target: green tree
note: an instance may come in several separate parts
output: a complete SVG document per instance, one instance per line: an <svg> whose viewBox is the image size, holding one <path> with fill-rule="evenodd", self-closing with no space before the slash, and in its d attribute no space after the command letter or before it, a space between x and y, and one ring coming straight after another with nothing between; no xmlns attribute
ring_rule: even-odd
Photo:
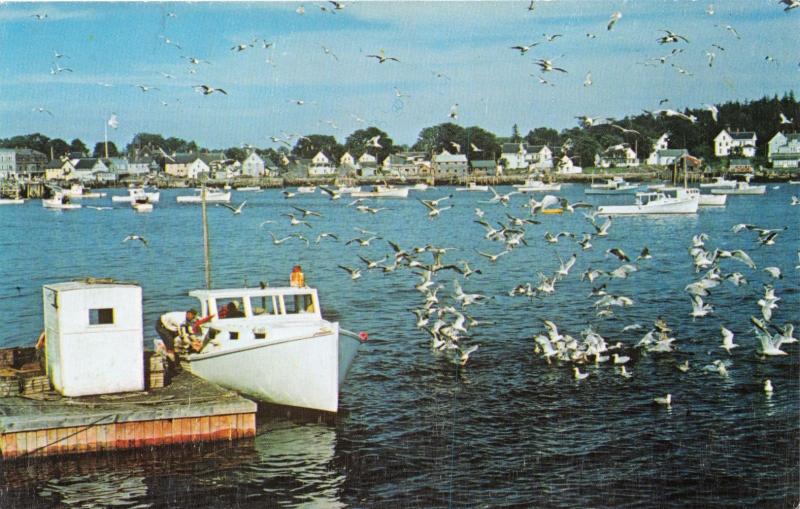
<svg viewBox="0 0 800 509"><path fill-rule="evenodd" d="M82 154L88 153L88 150L85 144L81 140L76 138L70 142L70 152L78 152Z"/></svg>
<svg viewBox="0 0 800 509"><path fill-rule="evenodd" d="M338 161L344 151L340 144L336 141L335 137L329 135L314 134L300 137L293 148L291 152L294 156L301 158L313 158L318 152L322 151L327 157L333 161Z"/></svg>
<svg viewBox="0 0 800 509"><path fill-rule="evenodd" d="M49 140L46 153L49 157L52 152L53 158L57 159L62 156L67 155L70 151L70 146L63 140L59 138Z"/></svg>
<svg viewBox="0 0 800 509"><path fill-rule="evenodd" d="M376 127L372 126L367 128L356 130L347 137L344 144L344 151L348 152L356 158L360 157L363 153L367 152L376 157L379 164L389 155L397 152L393 141L386 132ZM378 135L377 143L380 147L373 146L371 142Z"/></svg>
<svg viewBox="0 0 800 509"><path fill-rule="evenodd" d="M553 148L559 146L561 142L559 134L555 129L544 127L538 127L528 132L524 139L525 142L531 145L546 145L552 149Z"/></svg>
<svg viewBox="0 0 800 509"><path fill-rule="evenodd" d="M242 161L247 158L249 154L247 150L239 147L232 147L225 150L224 153L226 158L235 160Z"/></svg>
<svg viewBox="0 0 800 509"><path fill-rule="evenodd" d="M461 150L457 150L462 153L469 148L466 129L453 123L444 123L436 126L424 128L420 133L416 142L413 147L415 151L423 151L429 154L440 153L443 149L453 154L457 148L452 144L457 144Z"/></svg>
<svg viewBox="0 0 800 509"><path fill-rule="evenodd" d="M514 143L518 143L522 141L523 139L520 134L519 128L517 124L515 123L512 128L512 133L511 142Z"/></svg>
<svg viewBox="0 0 800 509"><path fill-rule="evenodd" d="M465 143L462 148L470 160L495 160L501 154L501 146L497 139L496 135L477 126L469 127L465 130Z"/></svg>
<svg viewBox="0 0 800 509"><path fill-rule="evenodd" d="M96 158L102 158L106 157L105 150L105 142L96 142L92 156ZM108 157L117 157L119 154L117 148L113 142L109 141L108 144Z"/></svg>

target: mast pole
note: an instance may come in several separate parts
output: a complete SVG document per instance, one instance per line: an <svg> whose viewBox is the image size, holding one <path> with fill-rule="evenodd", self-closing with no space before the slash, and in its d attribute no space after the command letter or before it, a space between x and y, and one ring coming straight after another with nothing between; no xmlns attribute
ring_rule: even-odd
<svg viewBox="0 0 800 509"><path fill-rule="evenodd" d="M201 188L201 206L202 214L203 232L204 254L204 262L206 286L207 289L211 290L211 272L210 257L209 234L207 217L206 196L206 187L204 183Z"/></svg>
<svg viewBox="0 0 800 509"><path fill-rule="evenodd" d="M108 148L107 129L108 125L107 121L104 125L104 146L105 158L108 159Z"/></svg>

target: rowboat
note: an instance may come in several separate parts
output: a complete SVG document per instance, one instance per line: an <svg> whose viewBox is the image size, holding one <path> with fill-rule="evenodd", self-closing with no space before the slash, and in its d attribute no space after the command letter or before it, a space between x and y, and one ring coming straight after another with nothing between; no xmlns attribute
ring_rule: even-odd
<svg viewBox="0 0 800 509"><path fill-rule="evenodd" d="M339 323L323 319L316 289L304 286L216 289L191 291L189 295L199 300L202 316L215 315L201 326L203 348L185 356L184 366L190 372L208 381L265 402L337 413L340 388L361 344L366 340L366 333L357 334L340 328Z"/></svg>
<svg viewBox="0 0 800 509"><path fill-rule="evenodd" d="M214 202L215 203L229 203L231 198L231 191L222 191L206 190L206 194L205 201L208 203ZM179 203L202 203L202 190L197 190L195 195L179 196L175 199Z"/></svg>

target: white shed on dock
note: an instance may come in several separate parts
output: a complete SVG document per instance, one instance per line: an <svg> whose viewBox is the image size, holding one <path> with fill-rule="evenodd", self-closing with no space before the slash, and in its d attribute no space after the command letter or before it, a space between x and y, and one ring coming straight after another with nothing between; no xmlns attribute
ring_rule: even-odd
<svg viewBox="0 0 800 509"><path fill-rule="evenodd" d="M142 310L142 297L141 288L135 284L84 282L66 282L43 286L43 301L46 338L46 363L48 375L54 388L62 394L68 397L144 390Z"/></svg>

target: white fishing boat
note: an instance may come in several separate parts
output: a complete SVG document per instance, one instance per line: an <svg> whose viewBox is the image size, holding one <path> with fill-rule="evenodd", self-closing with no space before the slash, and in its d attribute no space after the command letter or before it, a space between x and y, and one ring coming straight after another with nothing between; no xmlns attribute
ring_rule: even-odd
<svg viewBox="0 0 800 509"><path fill-rule="evenodd" d="M515 184L514 187L520 192L527 193L540 192L561 191L561 183L546 183L541 180L534 177L528 177L523 184Z"/></svg>
<svg viewBox="0 0 800 509"><path fill-rule="evenodd" d="M297 191L299 193L304 193L306 194L315 193L317 189L317 186L298 186Z"/></svg>
<svg viewBox="0 0 800 509"><path fill-rule="evenodd" d="M71 185L69 189L62 189L63 195L71 199L83 199L98 198L105 197L107 193L103 192L87 192L85 188L80 184L75 183Z"/></svg>
<svg viewBox="0 0 800 509"><path fill-rule="evenodd" d="M702 188L727 188L731 189L736 187L738 182L735 180L731 180L727 179L723 176L716 177L710 182L701 183L700 186Z"/></svg>
<svg viewBox="0 0 800 509"><path fill-rule="evenodd" d="M245 192L250 192L259 191L262 189L258 186L241 186L243 187L239 187L235 188L236 191Z"/></svg>
<svg viewBox="0 0 800 509"><path fill-rule="evenodd" d="M340 388L360 346L366 339L366 333L357 334L341 329L338 322L330 322L322 317L317 291L313 287L280 287L197 290L188 293L200 301L201 315L216 315L201 326L203 341L202 350L186 355L184 366L194 374L211 382L265 402L337 413Z"/></svg>
<svg viewBox="0 0 800 509"><path fill-rule="evenodd" d="M467 183L466 187L457 187L455 191L477 191L488 192L490 186L486 185L480 185L473 181Z"/></svg>
<svg viewBox="0 0 800 509"><path fill-rule="evenodd" d="M732 188L712 188L710 192L714 194L749 195L763 195L766 191L766 185L750 185L749 178L747 180L736 182L736 186Z"/></svg>
<svg viewBox="0 0 800 509"><path fill-rule="evenodd" d="M42 204L44 208L60 210L70 210L79 209L83 206L79 204L71 202L69 197L65 196L62 191L56 191L51 199L42 199Z"/></svg>
<svg viewBox="0 0 800 509"><path fill-rule="evenodd" d="M698 205L702 207L705 206L725 206L727 198L727 195L723 194L706 194L698 191ZM684 188L668 187L664 186L661 191L666 193L675 192L681 192Z"/></svg>
<svg viewBox="0 0 800 509"><path fill-rule="evenodd" d="M0 198L0 205L15 205L24 204L25 199L19 198Z"/></svg>
<svg viewBox="0 0 800 509"><path fill-rule="evenodd" d="M372 186L370 190L366 191L355 191L350 193L352 197L357 198L408 198L409 187L398 187L386 184L382 185L378 185Z"/></svg>
<svg viewBox="0 0 800 509"><path fill-rule="evenodd" d="M614 177L602 183L592 183L589 188L584 189L585 194L635 194L639 187L637 184L628 183L622 177Z"/></svg>
<svg viewBox="0 0 800 509"><path fill-rule="evenodd" d="M154 207L152 203L145 198L144 199L140 199L132 202L131 204L134 211L141 213L152 212Z"/></svg>
<svg viewBox="0 0 800 509"><path fill-rule="evenodd" d="M419 183L414 184L412 188L413 189L419 191L426 191L429 187L427 183L421 182L417 182Z"/></svg>
<svg viewBox="0 0 800 509"><path fill-rule="evenodd" d="M598 215L634 215L657 214L693 214L697 212L699 205L699 190L692 188L676 188L676 196L671 196L661 191L636 193L636 203L631 205L598 206Z"/></svg>
<svg viewBox="0 0 800 509"><path fill-rule="evenodd" d="M793 185L800 185L800 181L790 180L789 179L788 184Z"/></svg>
<svg viewBox="0 0 800 509"><path fill-rule="evenodd" d="M347 185L341 185L336 188L336 192L339 194L351 194L355 192L360 192L361 190L361 186Z"/></svg>
<svg viewBox="0 0 800 509"><path fill-rule="evenodd" d="M144 199L145 199L150 203L158 203L160 199L160 191L155 191L149 192L143 187L128 188L128 196L112 196L112 202L131 203Z"/></svg>
<svg viewBox="0 0 800 509"><path fill-rule="evenodd" d="M205 201L208 203L229 203L231 198L231 191L226 191L212 190L208 189L206 192L206 196ZM198 189L194 195L179 196L175 199L179 203L202 203L202 190Z"/></svg>

